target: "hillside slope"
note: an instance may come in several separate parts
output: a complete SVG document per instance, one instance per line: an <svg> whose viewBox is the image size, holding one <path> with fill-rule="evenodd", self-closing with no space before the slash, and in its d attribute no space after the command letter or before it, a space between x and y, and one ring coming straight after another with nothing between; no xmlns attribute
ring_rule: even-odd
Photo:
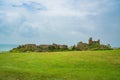
<svg viewBox="0 0 120 80"><path fill-rule="evenodd" d="M80 51L62 52L54 52L32 53L1 53L0 56L0 80L120 80L120 50L111 50L107 51Z"/></svg>

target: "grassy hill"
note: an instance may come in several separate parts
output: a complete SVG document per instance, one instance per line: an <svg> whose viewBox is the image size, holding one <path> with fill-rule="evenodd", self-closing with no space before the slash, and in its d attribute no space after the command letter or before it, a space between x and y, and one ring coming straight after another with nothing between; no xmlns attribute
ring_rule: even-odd
<svg viewBox="0 0 120 80"><path fill-rule="evenodd" d="M1 53L0 56L0 80L120 80L120 50L111 50L107 51L79 51L61 52L53 52L31 53Z"/></svg>

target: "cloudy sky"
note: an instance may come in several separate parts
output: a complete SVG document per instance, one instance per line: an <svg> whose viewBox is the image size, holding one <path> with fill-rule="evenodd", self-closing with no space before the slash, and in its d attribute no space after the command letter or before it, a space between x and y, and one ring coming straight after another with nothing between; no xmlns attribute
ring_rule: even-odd
<svg viewBox="0 0 120 80"><path fill-rule="evenodd" d="M99 39L101 39L101 43L105 43L106 44L110 43L113 47L117 47L120 46L120 0L0 0L0 43L5 44L18 44L31 43L42 44L47 43L45 44L55 43L72 45L80 41L87 42L87 41L89 37L93 37L94 40Z"/></svg>

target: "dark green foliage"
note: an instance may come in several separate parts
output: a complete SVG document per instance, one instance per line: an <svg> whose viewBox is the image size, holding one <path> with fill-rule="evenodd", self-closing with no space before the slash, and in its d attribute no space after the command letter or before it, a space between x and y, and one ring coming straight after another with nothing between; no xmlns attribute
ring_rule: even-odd
<svg viewBox="0 0 120 80"><path fill-rule="evenodd" d="M71 50L73 50L71 51L77 50L75 45L72 46L68 49Z"/></svg>

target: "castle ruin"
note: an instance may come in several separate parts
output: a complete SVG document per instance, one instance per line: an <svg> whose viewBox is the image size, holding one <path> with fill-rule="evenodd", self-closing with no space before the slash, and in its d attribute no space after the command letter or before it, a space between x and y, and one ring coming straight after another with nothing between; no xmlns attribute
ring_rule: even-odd
<svg viewBox="0 0 120 80"><path fill-rule="evenodd" d="M96 44L100 45L100 39L96 40L98 41L93 41L91 36L88 41L88 45Z"/></svg>
<svg viewBox="0 0 120 80"><path fill-rule="evenodd" d="M112 49L112 48L106 45L102 44L100 44L100 39L96 40L98 41L93 41L91 36L88 40L88 43L78 42L77 45L71 46L70 48L66 45L62 45L56 44L54 43L49 45L43 44L43 45L29 44L21 45L16 48L15 48L11 50L12 52L16 51L21 52L50 52L53 51L51 52L56 51L60 51L73 50L77 50L81 51L85 50L83 51L90 50L105 50Z"/></svg>
<svg viewBox="0 0 120 80"><path fill-rule="evenodd" d="M91 36L88 40L88 43L79 42L76 47L77 50L101 50L110 49L110 47L106 46L108 45L100 44L100 39L96 40L98 41L93 41Z"/></svg>

